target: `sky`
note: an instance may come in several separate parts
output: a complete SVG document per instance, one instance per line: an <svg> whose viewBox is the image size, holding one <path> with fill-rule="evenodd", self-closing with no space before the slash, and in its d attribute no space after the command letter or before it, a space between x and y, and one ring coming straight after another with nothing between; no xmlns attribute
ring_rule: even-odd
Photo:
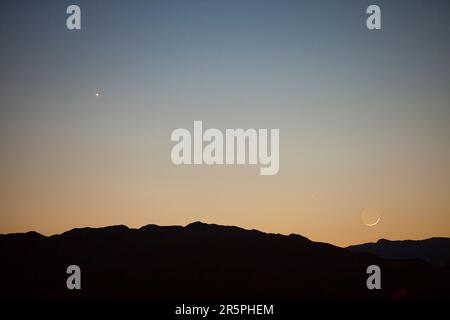
<svg viewBox="0 0 450 320"><path fill-rule="evenodd" d="M184 225L196 221L236 226L283 234L297 233L316 241L327 242L342 246L381 239L419 239L450 234L450 4L447 0L419 1L381 1L349 0L339 1L237 0L23 1L6 0L0 2L0 233L35 231L48 235L79 227L124 224L134 228L149 224ZM204 128L276 128L280 130L280 169L276 176L260 176L259 165L211 166L177 166L172 163L170 134L177 128L193 129L193 120L202 120ZM69 31L66 27L66 7L75 3L81 7L81 30ZM366 28L366 7L375 3L381 7L381 30L371 31ZM371 228L364 224L364 212L379 213L380 222Z"/></svg>

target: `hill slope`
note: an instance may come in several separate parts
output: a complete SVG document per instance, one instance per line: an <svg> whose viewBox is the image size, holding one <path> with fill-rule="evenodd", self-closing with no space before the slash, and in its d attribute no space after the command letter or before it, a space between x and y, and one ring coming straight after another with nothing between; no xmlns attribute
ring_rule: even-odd
<svg viewBox="0 0 450 320"><path fill-rule="evenodd" d="M446 266L450 266L450 238L429 238L431 239L419 240L414 240L392 241L382 239L375 243L369 243L347 247L349 250L357 252L368 252L376 255L382 258L395 259L418 259L437 265Z"/></svg>
<svg viewBox="0 0 450 320"><path fill-rule="evenodd" d="M243 298L264 299L344 298L371 299L449 297L450 272L448 268L434 266L418 261L404 261L384 260L371 254L354 252L327 244L314 242L297 235L286 236L232 227L205 224L197 222L184 227L162 227L150 225L137 229L130 229L125 226L115 226L95 229L89 228L75 229L62 234L48 237L35 233L0 235L1 272L3 279L0 283L0 297L55 298L69 299L74 298L204 299L239 299ZM380 265L382 272L382 290L368 290L366 286L366 267L373 264ZM82 290L66 290L66 267L73 264L80 266L82 273Z"/></svg>

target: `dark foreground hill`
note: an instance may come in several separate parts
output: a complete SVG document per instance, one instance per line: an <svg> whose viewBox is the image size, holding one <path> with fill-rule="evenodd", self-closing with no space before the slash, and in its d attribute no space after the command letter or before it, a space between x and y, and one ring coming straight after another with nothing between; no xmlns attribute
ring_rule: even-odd
<svg viewBox="0 0 450 320"><path fill-rule="evenodd" d="M84 298L193 299L319 299L323 298L340 299L380 299L449 297L450 279L449 268L435 266L419 261L406 261L384 260L371 254L354 252L327 244L314 242L297 235L285 236L232 227L194 223L184 227L162 227L150 225L137 229L130 229L124 226L116 226L97 229L85 228L72 230L62 234L48 237L35 233L0 235L1 272L0 297L49 298ZM67 290L66 285L66 268L70 265L80 265L82 276L82 290ZM373 264L380 266L382 290L368 290L366 286L366 268Z"/></svg>
<svg viewBox="0 0 450 320"><path fill-rule="evenodd" d="M417 259L425 261L432 264L444 266L450 266L450 238L429 238L431 239L419 240L413 240L391 241L383 239L380 240L375 243L369 243L347 247L349 250L357 252L367 252L372 253L382 258L393 259Z"/></svg>

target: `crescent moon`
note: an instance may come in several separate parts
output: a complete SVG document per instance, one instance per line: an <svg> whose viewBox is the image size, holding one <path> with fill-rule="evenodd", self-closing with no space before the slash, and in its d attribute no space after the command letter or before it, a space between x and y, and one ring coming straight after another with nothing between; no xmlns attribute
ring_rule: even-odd
<svg viewBox="0 0 450 320"><path fill-rule="evenodd" d="M374 223L370 223L370 224L368 223L365 225L371 227L377 225L380 220L381 217L378 217L376 221Z"/></svg>

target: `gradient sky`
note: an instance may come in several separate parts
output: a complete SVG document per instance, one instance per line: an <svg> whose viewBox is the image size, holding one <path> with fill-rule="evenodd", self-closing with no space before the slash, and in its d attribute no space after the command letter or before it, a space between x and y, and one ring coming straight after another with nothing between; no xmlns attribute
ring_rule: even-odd
<svg viewBox="0 0 450 320"><path fill-rule="evenodd" d="M163 225L184 225L194 221L240 226L269 232L301 234L313 240L345 245L382 239L414 239L450 235L450 1L317 1L212 0L148 1L6 1L0 4L0 233L35 230L45 234L59 233L75 227L120 224L136 227L152 223ZM192 130L193 120L202 120L205 128L280 128L280 172L274 176L259 176L259 166L174 166L170 159L170 134L176 127ZM382 31L368 31L365 25L366 7L376 3L382 8ZM82 31L67 31L65 9L70 4L79 4L82 12ZM370 228L361 223L361 212L368 207L377 209L381 215L380 224ZM95 97L96 90L101 90L101 97Z"/></svg>

